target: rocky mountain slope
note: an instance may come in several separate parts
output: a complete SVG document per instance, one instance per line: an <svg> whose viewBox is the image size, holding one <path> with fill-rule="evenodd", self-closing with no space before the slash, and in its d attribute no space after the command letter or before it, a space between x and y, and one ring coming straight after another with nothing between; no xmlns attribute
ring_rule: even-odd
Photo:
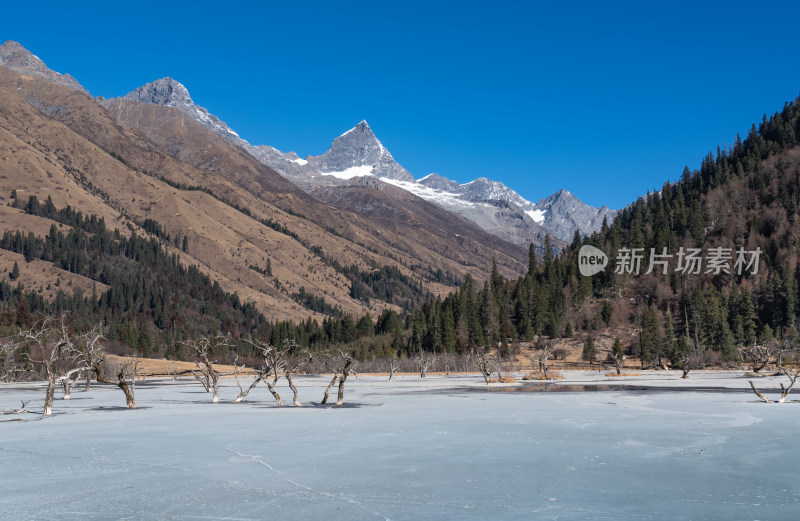
<svg viewBox="0 0 800 521"><path fill-rule="evenodd" d="M27 76L45 79L53 83L86 93L88 92L79 84L77 80L68 74L61 74L50 69L46 66L42 60L28 51L17 42L12 41L8 41L0 46L0 64L10 69Z"/></svg>
<svg viewBox="0 0 800 521"><path fill-rule="evenodd" d="M488 277L494 257L503 273L512 274L524 270L526 251L491 236L468 221L455 217L433 225L414 217L426 213L412 206L396 219L370 219L346 209L322 204L232 141L221 122L209 114L204 122L199 107L193 116L191 98L172 81L136 94L149 102L94 99L81 90L66 86L46 70L34 76L0 65L0 201L8 203L11 192L27 201L30 196L42 201L50 197L57 209L70 205L86 215L102 216L109 228L142 235L151 233L142 226L146 220L156 221L171 238L185 237L185 247L166 244L187 265L196 265L229 292L236 292L242 300L255 303L270 319L304 319L311 315L319 317L337 310L358 315L370 310L374 317L384 306L406 306L429 290L434 294L447 292L468 272L480 279ZM44 235L53 223L1 204L3 228ZM363 280L386 287L409 288L388 295L378 292L368 300L353 295L353 284ZM0 47L1 56L14 55L15 63L38 63L8 42ZM173 106L155 105L152 100L173 100ZM374 199L377 191L369 186L360 188Z"/></svg>

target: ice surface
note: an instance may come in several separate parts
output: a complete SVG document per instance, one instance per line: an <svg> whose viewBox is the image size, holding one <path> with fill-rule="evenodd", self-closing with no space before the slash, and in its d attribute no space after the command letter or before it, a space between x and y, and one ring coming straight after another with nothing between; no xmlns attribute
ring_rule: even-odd
<svg viewBox="0 0 800 521"><path fill-rule="evenodd" d="M521 385L498 386L487 392L480 377L470 375L418 377L404 374L391 384L379 376L350 377L342 410L316 405L330 377L295 377L305 408L277 407L265 387L259 387L241 404L230 403L239 391L232 380L225 380L219 405L195 381L150 381L136 386L137 410L125 410L123 394L116 387L95 385L87 394L77 387L68 402L57 395L52 418L36 414L0 416L0 519L197 519L344 520L501 519L616 520L710 519L797 520L800 495L796 478L800 457L795 447L800 418L800 404L757 404L744 377L722 373L693 373L687 382L671 371L643 377L607 378L600 373L568 373L564 383L532 386L528 389L568 390L605 384L647 385L650 390L581 392L520 392ZM0 410L12 409L31 398L28 409L41 412L44 384L0 385ZM763 378L756 385L773 394L780 378ZM278 388L286 402L292 397L287 388Z"/></svg>

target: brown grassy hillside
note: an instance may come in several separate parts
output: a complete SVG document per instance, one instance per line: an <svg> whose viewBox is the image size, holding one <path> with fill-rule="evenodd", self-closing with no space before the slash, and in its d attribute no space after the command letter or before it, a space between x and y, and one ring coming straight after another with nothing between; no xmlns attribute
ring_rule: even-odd
<svg viewBox="0 0 800 521"><path fill-rule="evenodd" d="M304 319L313 313L290 298L301 288L350 314L377 313L387 304L376 299L367 304L350 297L350 281L331 265L332 258L342 266L354 265L365 272L389 265L434 293L449 292L450 286L433 280L433 273L440 269L454 280L470 272L479 279L487 277L494 257L503 273L511 275L521 271L527 256L521 249L494 238L457 219L431 223L415 219L383 221L319 203L241 150L193 122L158 106L118 106L115 115L87 94L0 68L0 202L7 202L13 189L20 200L51 198L57 209L67 205L105 219L108 227L143 233L136 223L153 218L173 237L187 237L187 251L179 252L184 263L198 265L225 289L253 302L272 319ZM20 229L44 236L53 222L6 207L0 213L2 229ZM266 266L268 259L272 267L272 278L250 268Z"/></svg>

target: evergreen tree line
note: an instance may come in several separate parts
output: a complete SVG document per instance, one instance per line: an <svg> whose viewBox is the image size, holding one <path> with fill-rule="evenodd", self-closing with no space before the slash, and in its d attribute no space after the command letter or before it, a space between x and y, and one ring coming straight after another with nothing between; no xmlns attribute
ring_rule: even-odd
<svg viewBox="0 0 800 521"><path fill-rule="evenodd" d="M270 322L252 306L223 291L194 266L186 268L155 239L165 233L155 221L142 223L153 237L147 238L107 231L103 220L68 208L57 210L49 199L43 205L33 197L25 205L15 202L27 212L73 226L67 234L53 226L45 238L10 231L3 234L0 247L23 254L27 260L40 259L110 286L101 296L59 293L53 303L4 281L0 285L0 299L9 317L22 305L27 311L71 309L80 322L106 322L115 338L129 345L162 345L167 355L177 339L199 334L233 333L237 338L259 337L279 346L285 338L295 340L299 348L312 350L337 345L359 346L361 354L412 356L421 351L462 353L484 347L505 349L512 340L531 340L537 336L564 337L611 324L614 308L622 308L622 298L636 297L636 315L618 317L639 331L638 340L626 348L648 364L679 360L682 354L700 350L728 360L736 356L736 345L745 345L793 332L800 313L800 266L790 264L789 249L797 245L790 231L800 210L800 169L781 153L798 145L800 108L796 100L736 141L733 147L704 157L699 170L685 169L680 179L624 208L614 221L588 238L577 233L570 248L554 258L548 237L540 259L530 247L528 271L514 281L502 277L494 265L490 278L481 284L468 274L458 289L444 298L430 298L423 288L394 268L366 271L355 266L343 267L318 248L312 252L350 280L352 297L367 301L373 298L401 304L408 310L402 316L388 308L377 317L352 317L301 290L296 296L306 306L331 315L320 323L315 320ZM612 259L619 247L644 248L646 267L650 248L706 247L710 244L763 249L763 268L757 276L727 274L691 277L673 273L668 277L619 275L612 268L592 277L583 277L577 270L577 250L586 243L604 250ZM714 211L714 198L721 197L741 206L732 218L744 219L743 224L731 224Z"/></svg>

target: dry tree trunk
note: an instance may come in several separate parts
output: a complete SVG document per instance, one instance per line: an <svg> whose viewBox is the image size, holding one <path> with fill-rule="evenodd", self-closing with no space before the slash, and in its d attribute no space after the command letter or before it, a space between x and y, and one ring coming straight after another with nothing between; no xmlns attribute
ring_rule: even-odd
<svg viewBox="0 0 800 521"><path fill-rule="evenodd" d="M63 399L68 401L71 397L71 384L69 379L65 378L64 377L61 381L63 394Z"/></svg>
<svg viewBox="0 0 800 521"><path fill-rule="evenodd" d="M330 390L336 382L336 381L338 377L338 371L334 370L334 375L332 379L326 389L324 393L324 396L321 402L321 404L326 404L329 397L329 394Z"/></svg>
<svg viewBox="0 0 800 521"><path fill-rule="evenodd" d="M396 376L395 377L395 373L398 367L398 359L394 356L390 361L390 371L389 380L390 382L394 380Z"/></svg>
<svg viewBox="0 0 800 521"><path fill-rule="evenodd" d="M128 369L130 364L123 364L120 368L115 380L106 376L102 369L102 365L104 362L104 358L100 358L93 362L94 369L97 375L97 382L112 384L118 386L123 392L125 396L127 408L132 409L136 407L133 385L129 385L126 379L125 374ZM132 381L135 382L137 367L135 362L132 373Z"/></svg>
<svg viewBox="0 0 800 521"><path fill-rule="evenodd" d="M787 397L791 390L794 386L797 380L800 375L800 369L790 372L788 369L781 367L781 372L786 375L790 379L790 383L788 387L784 387L783 383L780 384L782 390L781 397L778 403L784 403Z"/></svg>
<svg viewBox="0 0 800 521"><path fill-rule="evenodd" d="M234 403L239 403L259 384L262 380L262 376L260 373L246 390L240 387L240 393L234 401Z"/></svg>
<svg viewBox="0 0 800 521"><path fill-rule="evenodd" d="M244 363L240 368L237 364L238 360L238 354L237 354L233 364L234 368L233 374L236 382L240 390L239 394L234 401L234 403L239 403L262 381L263 373L260 371L257 373L255 378L251 384L247 389L244 389L241 384L239 378L239 372L246 367L245 366Z"/></svg>
<svg viewBox="0 0 800 521"><path fill-rule="evenodd" d="M344 389L345 382L349 373L346 371L341 375L339 379L338 394L337 400L334 407L341 407L343 403Z"/></svg>
<svg viewBox="0 0 800 521"><path fill-rule="evenodd" d="M345 363L344 367L341 372L342 373L339 379L339 385L337 402L335 403L335 407L341 407L343 402L344 388L345 382L347 378L351 371L350 368L354 360L350 357L348 355L345 359Z"/></svg>
<svg viewBox="0 0 800 521"><path fill-rule="evenodd" d="M219 386L218 375L215 370L210 370L209 374L212 384L213 392L212 403L219 403Z"/></svg>
<svg viewBox="0 0 800 521"><path fill-rule="evenodd" d="M761 393L759 392L755 386L752 381L749 381L751 387L754 392L760 399L766 403L773 403Z"/></svg>
<svg viewBox="0 0 800 521"><path fill-rule="evenodd" d="M211 385L210 378L208 372L204 366L199 362L195 362L200 370L199 374L194 371L191 371L192 374L203 386L206 392L211 392Z"/></svg>
<svg viewBox="0 0 800 521"><path fill-rule="evenodd" d="M126 404L128 409L132 409L136 408L135 398L133 389L126 380L125 375L125 366L120 371L117 376L117 380L116 385L124 392L126 399ZM135 379L135 370L132 378Z"/></svg>
<svg viewBox="0 0 800 521"><path fill-rule="evenodd" d="M56 378L54 373L52 373L51 369L47 367L47 379L48 383L46 391L44 406L44 415L51 415L52 411L52 407L54 399L54 395L56 382Z"/></svg>
<svg viewBox="0 0 800 521"><path fill-rule="evenodd" d="M489 378L491 374L490 365L485 355L482 355L478 358L477 363L478 367L485 381L486 385L489 385Z"/></svg>
<svg viewBox="0 0 800 521"><path fill-rule="evenodd" d="M90 390L90 386L92 371L91 369L86 369L84 372L85 379L85 383L84 390L85 392Z"/></svg>
<svg viewBox="0 0 800 521"><path fill-rule="evenodd" d="M275 371L273 380L270 384L269 380L265 379L267 385L270 393L272 394L276 401L278 406L282 406L282 402L279 394L275 391L274 387L277 382L279 378L279 374Z"/></svg>
<svg viewBox="0 0 800 521"><path fill-rule="evenodd" d="M69 400L71 396L71 391L72 387L77 381L80 376L85 370L82 366L71 370L61 376L59 379L61 383L64 394L63 400Z"/></svg>
<svg viewBox="0 0 800 521"><path fill-rule="evenodd" d="M285 377L293 393L293 404L296 406L301 407L304 405L298 401L298 391L292 380L291 375L291 369L287 369L285 372Z"/></svg>

